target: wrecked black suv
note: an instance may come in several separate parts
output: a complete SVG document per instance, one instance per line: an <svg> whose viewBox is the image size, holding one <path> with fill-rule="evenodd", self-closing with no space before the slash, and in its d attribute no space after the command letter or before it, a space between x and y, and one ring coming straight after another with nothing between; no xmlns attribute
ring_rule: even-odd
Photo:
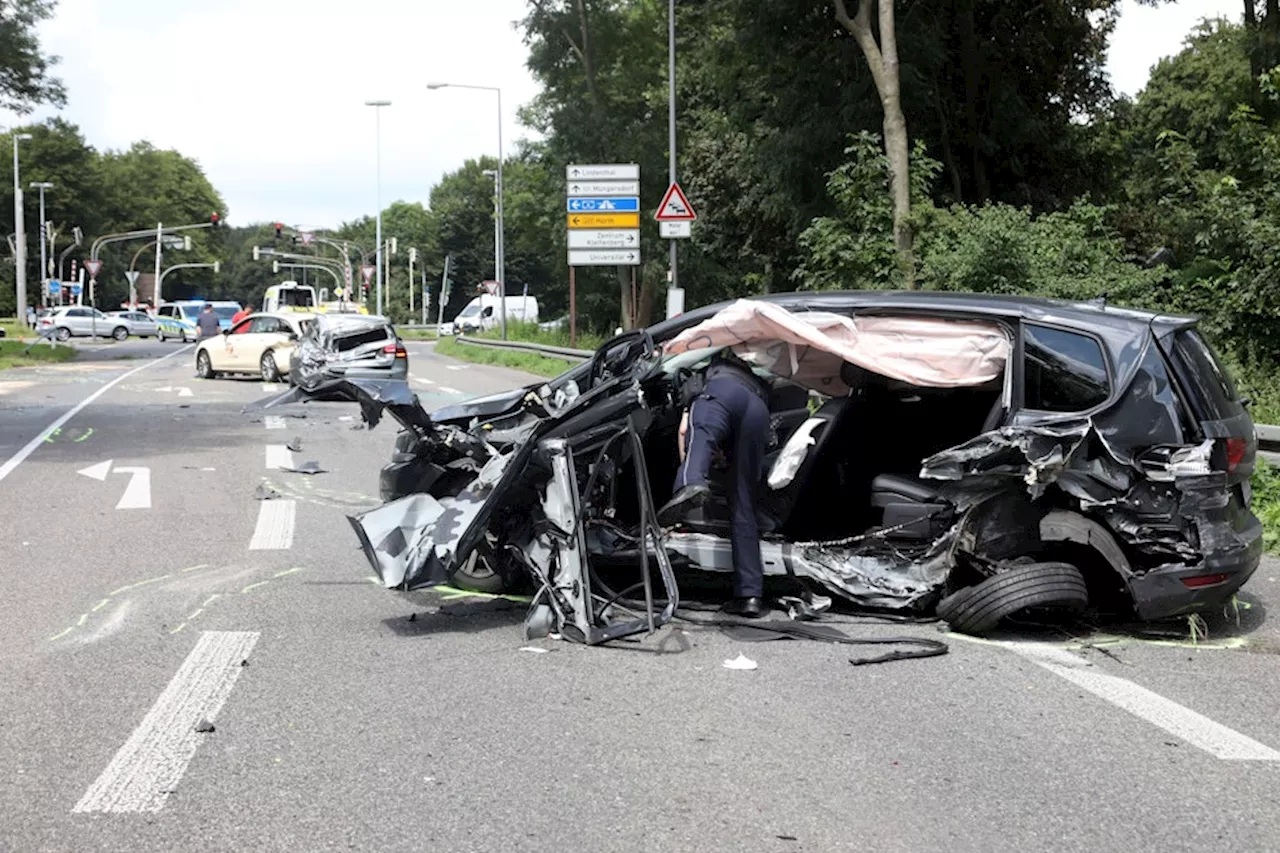
<svg viewBox="0 0 1280 853"><path fill-rule="evenodd" d="M606 342L590 360L545 383L427 413L404 381L339 380L342 392L358 402L371 426L387 411L403 427L381 479L383 506L350 518L368 560L387 588L411 589L447 583L493 592L531 581L537 591L525 630L595 644L669 620L678 603L677 568L731 572L726 503L713 478L712 498L700 513L667 530L655 524L655 509L669 497L676 468L681 385L726 345L772 383L770 443L761 490L761 544L767 574L786 576L866 608L939 615L958 630L983 634L1008 616L1041 608L1090 609L1151 620L1223 605L1250 576L1261 558L1262 526L1249 509L1256 442L1252 421L1228 376L1190 319L1085 303L978 295L862 291L779 295L706 307ZM637 584L615 591L603 579L608 566L637 566Z"/></svg>

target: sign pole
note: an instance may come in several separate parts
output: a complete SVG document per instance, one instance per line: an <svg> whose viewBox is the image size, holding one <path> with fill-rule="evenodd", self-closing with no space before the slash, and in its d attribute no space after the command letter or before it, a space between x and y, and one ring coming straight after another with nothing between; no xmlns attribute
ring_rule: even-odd
<svg viewBox="0 0 1280 853"><path fill-rule="evenodd" d="M677 182L676 135L676 83L675 0L669 0L668 43L669 60L668 64L669 92L668 126L669 134L669 161L670 183L674 186ZM678 287L677 264L677 241L673 238L670 242L669 275L669 291Z"/></svg>
<svg viewBox="0 0 1280 853"><path fill-rule="evenodd" d="M571 349L576 346L576 282L575 267L569 266L569 309L570 341L569 345Z"/></svg>

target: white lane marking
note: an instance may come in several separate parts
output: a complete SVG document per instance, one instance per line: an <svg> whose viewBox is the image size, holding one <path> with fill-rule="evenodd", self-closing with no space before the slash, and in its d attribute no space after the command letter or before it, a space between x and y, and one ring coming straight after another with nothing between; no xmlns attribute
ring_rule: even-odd
<svg viewBox="0 0 1280 853"><path fill-rule="evenodd" d="M134 509L151 508L151 473L149 467L141 467L121 466L115 468L113 473L127 473L131 476L124 493L117 504L115 509Z"/></svg>
<svg viewBox="0 0 1280 853"><path fill-rule="evenodd" d="M254 533L249 546L249 550L275 550L291 548L295 524L296 510L296 500L271 500L261 502L259 514Z"/></svg>
<svg viewBox="0 0 1280 853"><path fill-rule="evenodd" d="M0 481L2 481L39 447L44 443L46 439L92 402L122 381L147 368L187 350L190 346L185 346L159 358L134 368L110 381L81 401L53 422L17 452L0 467Z"/></svg>
<svg viewBox="0 0 1280 853"><path fill-rule="evenodd" d="M453 388L441 385L440 384L439 389L443 392L449 394L457 395L461 395L463 392Z"/></svg>
<svg viewBox="0 0 1280 853"><path fill-rule="evenodd" d="M179 387L178 390L178 397L189 397L193 396L192 391L187 387Z"/></svg>
<svg viewBox="0 0 1280 853"><path fill-rule="evenodd" d="M73 809L74 813L97 812L155 812L161 809L182 778L204 735L194 730L201 719L213 720L225 702L242 670L241 662L246 659L259 637L259 632L204 632L173 678L144 718L102 773L91 785Z"/></svg>
<svg viewBox="0 0 1280 853"><path fill-rule="evenodd" d="M447 369L455 371L466 370L468 365L446 365Z"/></svg>
<svg viewBox="0 0 1280 853"><path fill-rule="evenodd" d="M106 477L110 473L113 460L106 460L106 461L78 470L77 474L83 475L99 481L105 481Z"/></svg>
<svg viewBox="0 0 1280 853"><path fill-rule="evenodd" d="M264 424L266 429L284 429L286 425L285 419L281 416L264 416Z"/></svg>
<svg viewBox="0 0 1280 853"><path fill-rule="evenodd" d="M266 456L265 454L266 466L269 469L290 469L294 467L294 460L292 451L288 449L287 445L266 445Z"/></svg>
<svg viewBox="0 0 1280 853"><path fill-rule="evenodd" d="M432 380L415 376L411 377L416 381L426 385L433 385L436 383Z"/></svg>
<svg viewBox="0 0 1280 853"><path fill-rule="evenodd" d="M1062 650L1054 650L1057 654L1048 654L1045 649L1031 650L1024 646L1013 649L1043 668L1112 704L1223 760L1280 761L1280 752L1139 685L1129 680L1092 670L1087 662ZM1067 655L1075 659L1069 664L1056 662L1061 655Z"/></svg>

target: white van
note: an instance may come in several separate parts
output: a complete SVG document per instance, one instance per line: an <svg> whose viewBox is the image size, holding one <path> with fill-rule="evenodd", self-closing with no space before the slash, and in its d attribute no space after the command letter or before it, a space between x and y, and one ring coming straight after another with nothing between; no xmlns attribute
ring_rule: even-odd
<svg viewBox="0 0 1280 853"><path fill-rule="evenodd" d="M500 309L501 299L495 295L484 294L473 298L455 318L452 322L446 322L440 331L445 335L465 334L499 327L501 323ZM538 320L538 304L536 298L529 296L509 296L505 298L506 308L506 319L508 323L521 322L535 324Z"/></svg>

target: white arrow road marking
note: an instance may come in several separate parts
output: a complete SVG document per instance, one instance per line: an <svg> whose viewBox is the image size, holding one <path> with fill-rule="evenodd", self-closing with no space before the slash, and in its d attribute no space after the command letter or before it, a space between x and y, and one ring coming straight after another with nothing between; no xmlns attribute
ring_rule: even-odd
<svg viewBox="0 0 1280 853"><path fill-rule="evenodd" d="M153 389L156 391L162 393L172 392L173 388L170 386L166 386Z"/></svg>
<svg viewBox="0 0 1280 853"><path fill-rule="evenodd" d="M1088 661L1061 650L1039 649L1030 644L1017 644L1014 649L1043 668L1108 702L1223 760L1280 761L1280 752L1177 703L1126 679L1096 671Z"/></svg>
<svg viewBox="0 0 1280 853"><path fill-rule="evenodd" d="M115 469L114 473L129 473L131 477L124 493L117 504L115 509L130 509L151 508L151 473L149 467L134 467L122 466Z"/></svg>
<svg viewBox="0 0 1280 853"><path fill-rule="evenodd" d="M264 416L264 425L266 429L284 429L286 426L285 419L281 416Z"/></svg>
<svg viewBox="0 0 1280 853"><path fill-rule="evenodd" d="M267 445L265 454L266 466L269 469L290 469L294 467L294 460L293 455L286 445Z"/></svg>
<svg viewBox="0 0 1280 853"><path fill-rule="evenodd" d="M108 460L79 470L77 473L100 481L105 481L106 477L110 473L113 460Z"/></svg>
<svg viewBox="0 0 1280 853"><path fill-rule="evenodd" d="M107 383L55 420L39 434L33 438L0 467L0 482L14 470L32 453L44 443L46 439L92 402L122 381L150 366L187 351L191 347L185 346L166 355L130 370Z"/></svg>
<svg viewBox="0 0 1280 853"><path fill-rule="evenodd" d="M441 385L442 386L438 386L441 391L448 394L461 395L463 392L453 388Z"/></svg>
<svg viewBox="0 0 1280 853"><path fill-rule="evenodd" d="M201 719L214 720L242 671L242 662L247 658L259 637L259 632L204 632L189 655L140 724L75 806L72 812L155 812L163 808L169 795L176 789L204 735L194 730Z"/></svg>
<svg viewBox="0 0 1280 853"><path fill-rule="evenodd" d="M260 509L254 533L249 546L249 550L272 550L287 549L291 547L295 524L296 510L296 500L269 500L260 502Z"/></svg>
<svg viewBox="0 0 1280 853"><path fill-rule="evenodd" d="M188 397L193 396L191 389L183 386L178 389L178 397Z"/></svg>

